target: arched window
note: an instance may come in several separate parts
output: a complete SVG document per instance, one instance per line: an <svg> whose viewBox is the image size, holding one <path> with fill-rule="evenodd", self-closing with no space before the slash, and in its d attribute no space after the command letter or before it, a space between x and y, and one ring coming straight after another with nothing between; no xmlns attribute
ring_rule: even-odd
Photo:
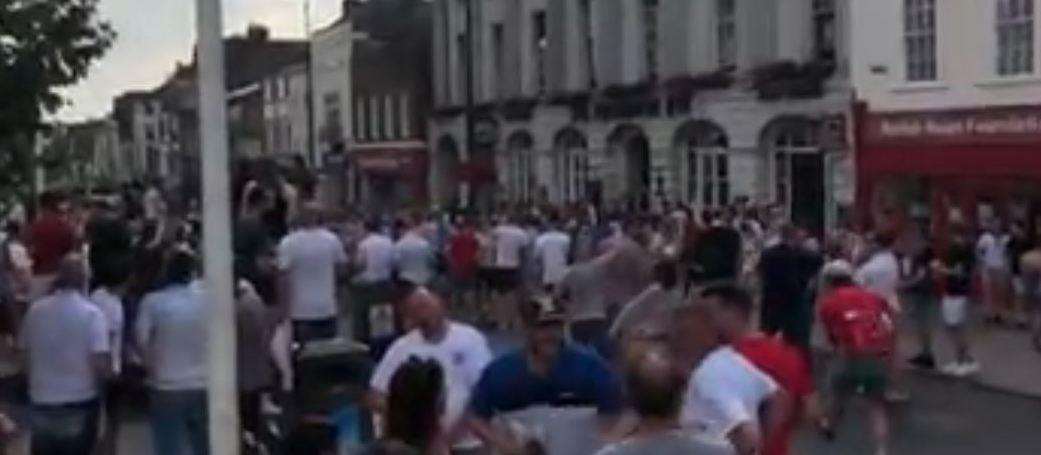
<svg viewBox="0 0 1041 455"><path fill-rule="evenodd" d="M776 126L770 143L774 174L774 191L775 201L783 207L788 207L792 201L793 187L793 157L809 154L819 154L819 147L814 126L811 122L787 122Z"/></svg>
<svg viewBox="0 0 1041 455"><path fill-rule="evenodd" d="M586 139L580 132L574 129L566 129L559 133L555 141L557 154L555 164L560 201L565 202L572 202L583 200L587 195L586 187L589 181L590 165Z"/></svg>
<svg viewBox="0 0 1041 455"><path fill-rule="evenodd" d="M695 206L706 207L715 207L728 204L731 198L730 181L730 164L727 152L728 142L726 135L718 126L704 121L694 121L682 126L676 136L684 165L684 195L687 202Z"/></svg>
<svg viewBox="0 0 1041 455"><path fill-rule="evenodd" d="M526 132L518 132L511 136L507 143L508 163L508 169L506 169L508 191L511 201L531 202L535 195L535 175L533 151L533 140L530 134Z"/></svg>

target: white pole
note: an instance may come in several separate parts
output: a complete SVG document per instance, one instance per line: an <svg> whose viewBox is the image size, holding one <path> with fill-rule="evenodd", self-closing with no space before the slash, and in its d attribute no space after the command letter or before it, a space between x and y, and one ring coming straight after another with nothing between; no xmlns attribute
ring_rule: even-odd
<svg viewBox="0 0 1041 455"><path fill-rule="evenodd" d="M237 408L236 371L236 350L231 251L228 140L226 109L224 54L222 38L222 13L221 0L197 0L198 53L199 57L199 118L202 144L203 238L206 288L212 301L208 321L208 400L210 453L222 455L238 455L240 436Z"/></svg>

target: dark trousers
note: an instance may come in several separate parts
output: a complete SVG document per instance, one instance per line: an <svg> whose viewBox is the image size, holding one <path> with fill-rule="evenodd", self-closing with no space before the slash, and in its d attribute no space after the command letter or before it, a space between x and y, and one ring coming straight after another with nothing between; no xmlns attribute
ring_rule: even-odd
<svg viewBox="0 0 1041 455"><path fill-rule="evenodd" d="M100 406L97 400L92 400L87 402L59 405L33 405L31 421L31 455L90 455L93 451L97 437Z"/></svg>
<svg viewBox="0 0 1041 455"><path fill-rule="evenodd" d="M150 394L150 417L155 455L184 455L184 442L188 442L191 455L209 455L208 436L208 420L206 390L166 391L153 390Z"/></svg>

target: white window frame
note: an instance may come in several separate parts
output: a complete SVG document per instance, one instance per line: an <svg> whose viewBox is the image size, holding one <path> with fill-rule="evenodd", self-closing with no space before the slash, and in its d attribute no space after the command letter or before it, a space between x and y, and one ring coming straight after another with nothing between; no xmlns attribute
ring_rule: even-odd
<svg viewBox="0 0 1041 455"><path fill-rule="evenodd" d="M909 82L928 82L937 80L939 71L936 0L904 0L903 10L904 32L903 38L905 79Z"/></svg>
<svg viewBox="0 0 1041 455"><path fill-rule="evenodd" d="M773 200L782 207L787 217L791 217L791 207L794 184L792 172L792 162L791 158L795 155L815 155L821 153L819 139L810 125L793 125L779 130L769 144L769 153L772 186Z"/></svg>
<svg viewBox="0 0 1041 455"><path fill-rule="evenodd" d="M1004 77L1035 74L1037 63L1035 59L1035 18L1036 6L1033 0L997 0L995 14L996 66L995 71L998 76Z"/></svg>
<svg viewBox="0 0 1041 455"><path fill-rule="evenodd" d="M730 203L732 192L730 178L730 171L731 165L727 148L719 146L703 146L692 140L688 142L685 150L686 176L686 182L685 195L688 202L694 206L703 208L720 207Z"/></svg>

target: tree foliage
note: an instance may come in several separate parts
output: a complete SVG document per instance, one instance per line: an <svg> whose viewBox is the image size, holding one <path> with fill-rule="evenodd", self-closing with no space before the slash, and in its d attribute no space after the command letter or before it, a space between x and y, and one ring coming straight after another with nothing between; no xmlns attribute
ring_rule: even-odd
<svg viewBox="0 0 1041 455"><path fill-rule="evenodd" d="M0 0L0 105L0 168L26 170L22 176L0 176L0 187L24 184L31 168L30 143L28 139L36 132L45 128L44 117L60 109L67 101L59 90L75 84L85 78L92 63L104 55L117 36L109 23L99 19L97 7L100 0Z"/></svg>

